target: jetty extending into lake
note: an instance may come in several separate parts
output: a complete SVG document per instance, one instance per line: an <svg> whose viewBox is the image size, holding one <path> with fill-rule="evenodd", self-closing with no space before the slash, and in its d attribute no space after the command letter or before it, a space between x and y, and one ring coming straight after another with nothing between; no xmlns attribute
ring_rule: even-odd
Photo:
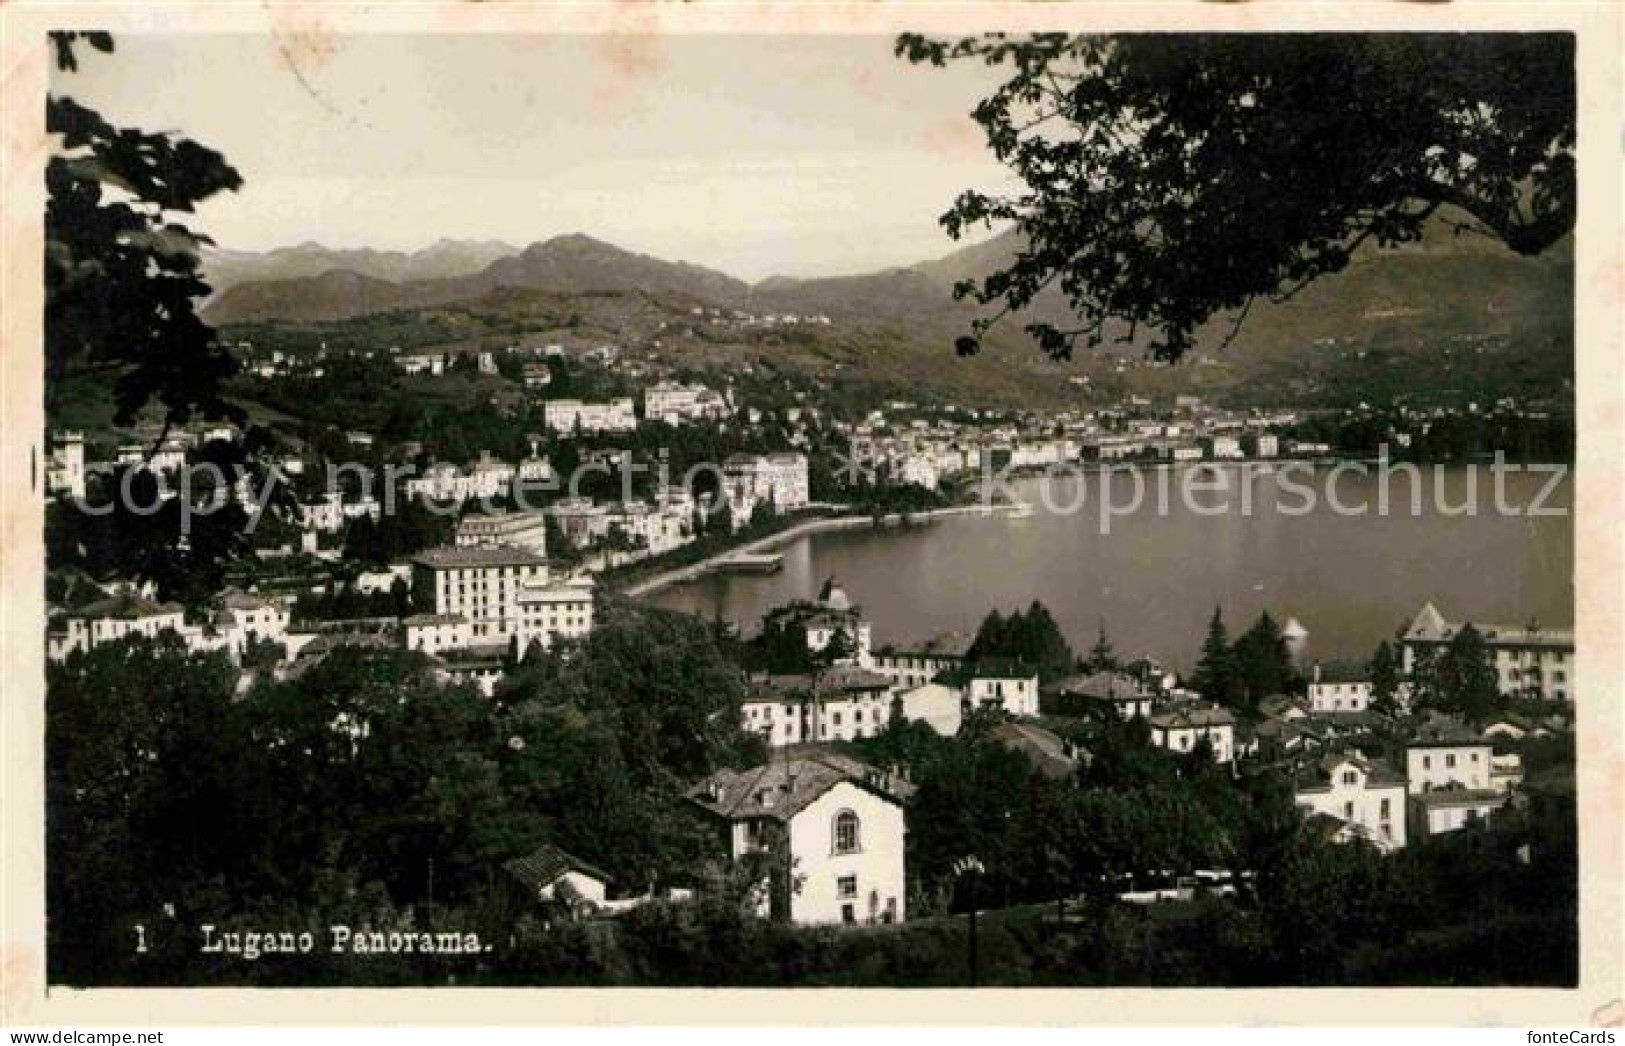
<svg viewBox="0 0 1625 1046"><path fill-rule="evenodd" d="M818 532L879 526L899 526L957 516L1032 513L1032 507L1024 502L1012 503L959 505L917 512L891 514L883 516L863 515L831 516L809 519L794 526L700 561L654 575L626 587L623 594L634 598L649 595L676 584L686 583L718 570L770 573L782 566L782 556L778 555L778 550L795 541ZM750 569L764 567L771 560L775 565L770 569Z"/></svg>

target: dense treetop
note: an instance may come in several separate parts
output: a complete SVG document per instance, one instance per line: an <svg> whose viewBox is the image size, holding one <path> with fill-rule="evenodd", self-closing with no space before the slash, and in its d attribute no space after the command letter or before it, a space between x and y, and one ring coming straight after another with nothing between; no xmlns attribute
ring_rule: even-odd
<svg viewBox="0 0 1625 1046"><path fill-rule="evenodd" d="M996 34L945 42L911 34L898 38L896 52L916 64L974 60L1010 69L1010 78L974 109L991 150L1021 183L1011 193L964 191L941 221L956 239L974 226L1012 224L1026 243L1010 266L958 286L955 293L1000 310L982 317L958 347L976 352L979 336L999 317L1032 304L1040 291L1056 284L1078 317L1072 328L1035 320L1026 327L1051 357L1068 358L1081 338L1088 347L1148 327L1156 356L1174 361L1190 348L1197 329L1214 317L1234 313L1237 325L1257 298L1283 299L1322 275L1339 271L1366 240L1388 245L1414 241L1440 207L1522 255L1540 252L1571 231L1576 216L1574 42L1568 34L1046 34L1020 38Z"/></svg>

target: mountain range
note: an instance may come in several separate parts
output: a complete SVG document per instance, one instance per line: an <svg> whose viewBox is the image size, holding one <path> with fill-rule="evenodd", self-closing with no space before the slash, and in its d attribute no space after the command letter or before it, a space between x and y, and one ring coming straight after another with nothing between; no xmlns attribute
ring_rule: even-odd
<svg viewBox="0 0 1625 1046"><path fill-rule="evenodd" d="M338 322L382 313L542 295L575 298L589 319L604 295L635 294L681 311L696 305L762 312L822 313L840 330L866 332L862 350L825 353L858 371L872 370L896 381L928 381L954 359L948 346L976 313L971 305L953 300L951 290L959 279L988 274L1009 260L1020 243L1012 231L995 238L919 264L842 277L807 279L775 277L753 284L705 267L634 253L582 234L563 235L520 249L501 243L443 240L417 253L329 249L311 243L258 255L211 251L204 266L217 291L202 310L212 324ZM1245 382L1270 369L1291 383L1326 365L1325 346L1424 352L1427 345L1493 336L1510 345L1512 372L1540 371L1527 385L1555 394L1572 370L1572 240L1566 240L1536 258L1520 257L1487 237L1458 234L1442 215L1419 243L1388 249L1364 245L1343 272L1322 278L1286 303L1260 302L1250 311L1241 337L1222 354L1212 349L1229 329L1229 319L1217 318L1198 337L1197 363L1209 365L1197 384ZM1020 360L1035 386L1054 385L1060 372L1027 343L1018 323L1006 323L988 343L992 356ZM1097 351L1077 373L1095 373L1143 354L1149 339L1143 332L1135 341ZM1059 293L1042 295L1029 312L1054 322L1070 315Z"/></svg>

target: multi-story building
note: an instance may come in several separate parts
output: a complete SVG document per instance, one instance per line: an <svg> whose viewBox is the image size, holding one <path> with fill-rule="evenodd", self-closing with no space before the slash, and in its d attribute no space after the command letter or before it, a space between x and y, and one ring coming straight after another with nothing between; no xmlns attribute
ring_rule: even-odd
<svg viewBox="0 0 1625 1046"><path fill-rule="evenodd" d="M1280 453L1280 442L1278 436L1270 432L1260 431L1248 433L1243 439L1243 447L1247 454L1256 458L1271 458L1278 457Z"/></svg>
<svg viewBox="0 0 1625 1046"><path fill-rule="evenodd" d="M1410 793L1415 794L1448 787L1482 790L1491 788L1493 745L1460 722L1446 717L1434 716L1422 724L1406 745L1406 768Z"/></svg>
<svg viewBox="0 0 1625 1046"><path fill-rule="evenodd" d="M725 484L735 525L741 526L748 522L756 504L765 501L781 513L797 511L808 505L808 461L804 454L792 452L764 455L732 455L723 464Z"/></svg>
<svg viewBox="0 0 1625 1046"><path fill-rule="evenodd" d="M757 890L757 912L784 917L797 924L875 924L904 922L906 895L904 802L913 791L908 782L833 753L785 760L775 759L746 771L722 770L690 789L688 799L717 823L732 861L738 862L757 852L784 862L779 876L765 875ZM774 878L785 885L775 890Z"/></svg>
<svg viewBox="0 0 1625 1046"><path fill-rule="evenodd" d="M597 505L588 497L570 497L560 499L547 506L545 513L554 520L564 538L577 548L583 548L607 535L609 526L607 506Z"/></svg>
<svg viewBox="0 0 1625 1046"><path fill-rule="evenodd" d="M456 502L496 498L505 494L511 489L517 471L512 464L485 458L462 468L449 463L437 463L426 469L423 476L407 480L404 487L408 495L440 502Z"/></svg>
<svg viewBox="0 0 1625 1046"><path fill-rule="evenodd" d="M455 544L460 547L482 547L509 546L527 550L539 556L546 556L546 520L541 512L512 511L514 512L474 514L464 517L458 524L455 536Z"/></svg>
<svg viewBox="0 0 1625 1046"><path fill-rule="evenodd" d="M1231 763L1235 756L1235 719L1229 711L1220 707L1210 705L1172 708L1152 715L1149 721L1151 729L1151 744L1183 755L1192 751L1205 739L1211 747L1214 761L1223 764Z"/></svg>
<svg viewBox="0 0 1625 1046"><path fill-rule="evenodd" d="M1051 689L1057 702L1057 710L1069 714L1076 714L1092 707L1105 709L1122 720L1151 717L1155 692L1139 677L1115 671L1099 671L1087 675L1073 676L1055 683Z"/></svg>
<svg viewBox="0 0 1625 1046"><path fill-rule="evenodd" d="M88 651L100 645L117 641L131 635L139 635L154 638L166 631L185 636L184 607L178 604L158 603L131 592L121 592L64 614L48 632L47 653L51 660L60 661L75 651Z"/></svg>
<svg viewBox="0 0 1625 1046"><path fill-rule="evenodd" d="M913 484L929 489L935 489L938 485L940 477L936 459L931 455L920 453L909 453L901 459L898 471L898 479L905 484Z"/></svg>
<svg viewBox="0 0 1625 1046"><path fill-rule="evenodd" d="M1574 661L1575 647L1573 629L1544 627L1533 621L1525 626L1489 624L1473 626L1491 653L1501 694L1509 696L1530 696L1552 701L1573 702L1575 695ZM1418 658L1447 644L1461 631L1462 626L1448 622L1431 602L1422 608L1401 638L1404 671L1408 674L1414 670Z"/></svg>
<svg viewBox="0 0 1625 1046"><path fill-rule="evenodd" d="M224 628L229 647L234 656L240 657L253 643L284 643L290 622L290 608L284 600L273 596L230 590L222 594L220 614L217 619Z"/></svg>
<svg viewBox="0 0 1625 1046"><path fill-rule="evenodd" d="M401 620L401 634L407 649L437 656L447 651L467 648L473 645L473 635L469 620L461 614L439 614L428 613L409 616Z"/></svg>
<svg viewBox="0 0 1625 1046"><path fill-rule="evenodd" d="M58 431L53 434L45 488L48 495L64 493L75 499L83 500L86 492L85 447L82 431Z"/></svg>
<svg viewBox="0 0 1625 1046"><path fill-rule="evenodd" d="M664 422L675 426L689 421L724 417L728 410L727 400L721 394L701 384L684 384L672 382L661 382L644 388L644 416L646 420Z"/></svg>
<svg viewBox="0 0 1625 1046"><path fill-rule="evenodd" d="M1368 681L1356 681L1323 679L1318 664L1314 670L1313 680L1308 687L1308 697L1311 711L1315 713L1364 712L1370 707L1372 684Z"/></svg>
<svg viewBox="0 0 1625 1046"><path fill-rule="evenodd" d="M872 626L852 604L846 592L834 578L830 577L824 583L816 600L795 602L775 608L764 618L764 627L776 629L799 629L803 632L808 652L815 655L825 652L838 635L843 636L846 649L843 654L834 657L835 663L859 666L868 669L872 667Z"/></svg>
<svg viewBox="0 0 1625 1046"><path fill-rule="evenodd" d="M534 390L547 388L552 383L552 372L550 366L544 362L528 362L522 365L522 378L525 388Z"/></svg>
<svg viewBox="0 0 1625 1046"><path fill-rule="evenodd" d="M1404 776L1383 764L1352 751L1328 754L1300 771L1295 786L1295 803L1304 813L1329 819L1332 838L1338 841L1365 840L1386 853L1406 846L1406 781Z"/></svg>
<svg viewBox="0 0 1625 1046"><path fill-rule="evenodd" d="M952 648L928 643L902 649L887 647L871 653L868 668L890 678L895 689L902 690L925 686L944 674L958 669L964 661L962 644L954 644Z"/></svg>
<svg viewBox="0 0 1625 1046"><path fill-rule="evenodd" d="M618 397L602 403L590 403L575 399L553 399L544 404L544 424L550 430L563 436L581 432L632 431L638 426L631 397Z"/></svg>
<svg viewBox="0 0 1625 1046"><path fill-rule="evenodd" d="M891 716L891 681L883 676L848 664L816 674L766 676L752 681L750 694L741 706L745 728L759 734L772 747L814 742L851 741L874 736L884 729Z"/></svg>
<svg viewBox="0 0 1625 1046"><path fill-rule="evenodd" d="M412 558L414 602L436 616L460 616L468 622L468 642L478 647L516 642L522 652L534 641L548 647L556 637L581 637L591 630L593 619L592 585L589 579L550 583L546 559L527 549L497 546L466 546L429 549Z"/></svg>
<svg viewBox="0 0 1625 1046"><path fill-rule="evenodd" d="M966 708L972 711L989 705L1000 707L1011 716L1030 717L1039 715L1038 677L1035 670L1026 664L1002 658L987 658L963 665L943 677L942 682L963 690Z"/></svg>

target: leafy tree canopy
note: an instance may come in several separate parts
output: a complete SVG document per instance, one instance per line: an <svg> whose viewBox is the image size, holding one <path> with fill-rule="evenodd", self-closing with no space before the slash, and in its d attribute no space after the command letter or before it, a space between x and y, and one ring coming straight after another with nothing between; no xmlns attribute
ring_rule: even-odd
<svg viewBox="0 0 1625 1046"><path fill-rule="evenodd" d="M1081 338L1089 348L1147 327L1156 357L1175 361L1191 348L1198 328L1220 314L1234 313L1236 327L1259 296L1281 301L1323 274L1339 272L1367 239L1386 246L1417 240L1434 212L1445 205L1519 254L1538 254L1572 229L1576 210L1574 40L1568 34L1179 34L1073 35L1051 33L1024 38L995 34L946 42L908 33L896 41L895 53L916 64L974 60L1012 72L973 112L994 154L1021 184L1009 194L966 190L941 220L956 239L974 226L1012 225L1024 241L1009 267L956 287L956 295L1001 310L978 320L957 347L970 354L989 325L1056 284L1078 316L1075 328L1034 321L1026 328L1052 358L1068 358Z"/></svg>
<svg viewBox="0 0 1625 1046"><path fill-rule="evenodd" d="M174 218L221 191L238 189L243 180L218 152L176 135L117 127L70 97L53 93L47 100L47 129L59 144L47 164L45 279L46 392L48 409L59 402L65 382L91 370L115 370L115 421L127 426L151 400L163 405L165 423L182 424L195 415L243 420L241 409L223 399L222 384L238 366L194 308L209 291L199 272L201 246L213 241ZM52 33L59 68L76 70L75 44L81 40L99 51L112 52L114 44L109 33Z"/></svg>

